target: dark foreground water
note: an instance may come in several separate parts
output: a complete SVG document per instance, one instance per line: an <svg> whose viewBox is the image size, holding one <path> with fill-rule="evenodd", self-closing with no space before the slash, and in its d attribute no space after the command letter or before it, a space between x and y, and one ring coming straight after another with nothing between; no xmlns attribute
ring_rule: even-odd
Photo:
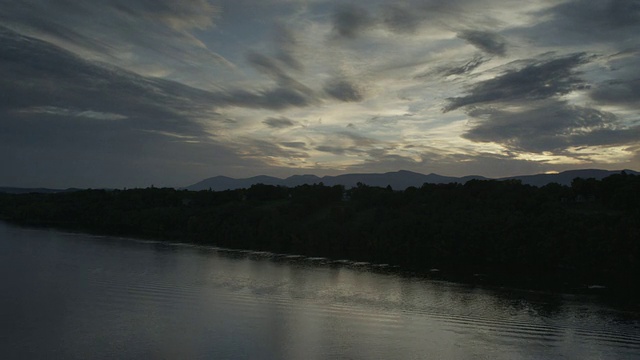
<svg viewBox="0 0 640 360"><path fill-rule="evenodd" d="M331 264L321 259L288 258L266 254L231 252L221 250L19 228L0 223L0 359L428 359L640 359L640 314L631 307L621 307L604 303L591 296L559 295L475 287L392 274L360 264Z"/></svg>

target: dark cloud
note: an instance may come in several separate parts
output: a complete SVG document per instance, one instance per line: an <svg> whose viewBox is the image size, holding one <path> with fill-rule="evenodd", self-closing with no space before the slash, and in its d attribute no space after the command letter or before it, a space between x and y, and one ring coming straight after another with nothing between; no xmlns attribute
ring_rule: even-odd
<svg viewBox="0 0 640 360"><path fill-rule="evenodd" d="M600 84L592 90L589 94L591 98L600 104L613 105L621 105L636 109L640 108L640 78L634 78L636 79L624 80L613 80Z"/></svg>
<svg viewBox="0 0 640 360"><path fill-rule="evenodd" d="M295 142L281 142L280 145L281 145L288 148L302 149L306 149L306 143L304 142L297 142L293 141Z"/></svg>
<svg viewBox="0 0 640 360"><path fill-rule="evenodd" d="M331 139L325 144L315 147L316 150L329 153L336 155L343 155L347 154L360 155L369 155L379 153L379 151L384 151L387 146L378 140L349 131L341 131L331 134Z"/></svg>
<svg viewBox="0 0 640 360"><path fill-rule="evenodd" d="M261 122L271 128L277 129L281 129L291 127L296 125L296 122L292 120L285 117L276 118L270 117Z"/></svg>
<svg viewBox="0 0 640 360"><path fill-rule="evenodd" d="M451 76L468 74L481 65L487 62L489 60L480 56L475 56L475 57L463 64L458 66L454 66L442 69L439 72L445 76Z"/></svg>
<svg viewBox="0 0 640 360"><path fill-rule="evenodd" d="M336 8L333 14L333 27L337 36L347 38L354 38L361 34L362 32L375 24L375 20L365 8L360 7L353 5L343 5Z"/></svg>
<svg viewBox="0 0 640 360"><path fill-rule="evenodd" d="M364 96L361 90L357 86L346 80L333 79L327 82L323 88L326 93L332 97L341 101L346 102L358 102L363 100Z"/></svg>
<svg viewBox="0 0 640 360"><path fill-rule="evenodd" d="M299 71L303 69L303 64L295 57L295 50L298 44L298 42L293 32L288 28L280 24L275 27L274 36L274 40L276 47L276 56L282 63L295 70Z"/></svg>
<svg viewBox="0 0 640 360"><path fill-rule="evenodd" d="M640 0L603 0L599 1L581 0L562 1L533 15L543 20L532 25L521 28L513 32L527 38L529 44L541 44L545 46L602 46L622 50L627 47L637 47L640 28Z"/></svg>
<svg viewBox="0 0 640 360"><path fill-rule="evenodd" d="M397 116L383 116L377 115L379 116L374 116L366 120L366 123L380 128L389 127L393 127L395 128L399 122L399 117Z"/></svg>
<svg viewBox="0 0 640 360"><path fill-rule="evenodd" d="M266 91L261 94L267 104L262 106L269 108L282 108L288 105L293 106L305 106L315 101L314 98L314 91L308 87L287 74L278 64L276 60L271 57L258 53L252 52L247 55L247 59L250 64L260 72L274 79L278 85L278 88ZM237 94L246 99L246 96L240 92Z"/></svg>
<svg viewBox="0 0 640 360"><path fill-rule="evenodd" d="M501 108L483 107L472 109L467 114L474 119L470 122L471 128L462 136L470 140L478 142L493 142L501 144L515 151L524 151L540 153L547 151L555 153L561 153L567 148L576 146L617 145L637 143L640 127L626 127L622 125L614 114L591 108L570 105L563 101L549 100L516 104L513 108Z"/></svg>
<svg viewBox="0 0 640 360"><path fill-rule="evenodd" d="M267 168L256 158L248 158L210 137L226 120L215 109L227 106L278 109L309 104L312 99L298 90L279 86L272 89L214 92L198 89L173 81L141 76L116 67L85 60L67 51L40 40L23 36L0 26L0 167L12 170L12 174L0 176L0 182L36 186L38 181L49 186L149 186L148 179L181 186L177 179L209 176L210 167L214 165L228 173L238 165L254 169ZM32 184L14 181L15 176L34 179ZM45 182L42 174L47 174L49 180Z"/></svg>
<svg viewBox="0 0 640 360"><path fill-rule="evenodd" d="M493 55L504 56L506 52L506 42L502 37L495 33L484 31L469 30L458 33L458 37L465 40L472 45L485 52Z"/></svg>
<svg viewBox="0 0 640 360"><path fill-rule="evenodd" d="M149 18L164 22L169 26L177 29L204 28L211 26L214 18L218 12L218 8L206 0L189 0L177 2L169 0L139 0L135 1L127 0L111 0L107 2L114 8L135 18Z"/></svg>
<svg viewBox="0 0 640 360"><path fill-rule="evenodd" d="M403 4L391 3L393 4L387 4L381 8L381 12L382 22L392 31L398 33L413 33L417 30L424 18L420 11L416 11L416 9Z"/></svg>
<svg viewBox="0 0 640 360"><path fill-rule="evenodd" d="M362 147L372 146L380 143L377 140L361 135L355 133L350 131L342 131L337 133L334 135L350 140L355 146Z"/></svg>
<svg viewBox="0 0 640 360"><path fill-rule="evenodd" d="M588 25L611 29L615 29L640 25L640 1L636 0L604 0L598 1L578 0L564 2L543 12L547 15L553 16L555 20L562 21L567 27L575 27L579 25Z"/></svg>
<svg viewBox="0 0 640 360"><path fill-rule="evenodd" d="M69 1L25 0L14 4L0 1L0 23L35 37L56 43L68 49L88 51L96 58L120 65L147 66L151 63L161 66L171 65L193 68L193 64L209 63L231 65L226 59L206 48L189 30L203 29L213 25L218 9L207 0L190 0L178 3L168 0L151 1L147 0L130 1L112 0L108 1L90 0L79 2Z"/></svg>
<svg viewBox="0 0 640 360"><path fill-rule="evenodd" d="M291 78L287 75L285 71L281 69L277 62L272 58L268 56L258 53L252 52L247 55L247 60L256 70L273 78L280 83L286 83L291 81Z"/></svg>
<svg viewBox="0 0 640 360"><path fill-rule="evenodd" d="M591 48L603 54L599 60L605 60L606 70L601 68L596 75L600 82L591 84L589 95L596 105L609 105L637 109L640 98L637 79L640 68L640 57L637 52L640 45L640 0L604 0L600 1L572 0L559 3L536 14L544 20L530 27L520 29L519 34L528 39L529 43L536 45Z"/></svg>
<svg viewBox="0 0 640 360"><path fill-rule="evenodd" d="M0 183L29 187L47 186L60 188L73 187L102 187L165 186L184 186L209 176L212 167L229 173L236 166L265 167L258 162L240 158L227 147L196 135L179 137L159 131L138 130L126 121L94 121L90 119L51 114L24 114L0 112L0 168L12 170L0 172Z"/></svg>
<svg viewBox="0 0 640 360"><path fill-rule="evenodd" d="M337 146L334 146L326 145L316 146L315 150L323 152L330 153L336 155L343 155L347 153L347 152L351 149Z"/></svg>
<svg viewBox="0 0 640 360"><path fill-rule="evenodd" d="M87 112L117 114L127 118L127 124L134 127L192 134L200 133L201 127L197 121L202 117L208 117L213 109L210 103L216 97L207 92L170 81L143 77L114 67L110 67L84 60L68 52L39 40L19 35L4 28L0 33L0 90L5 96L0 97L0 108L8 111L43 108L52 108L77 113Z"/></svg>
<svg viewBox="0 0 640 360"><path fill-rule="evenodd" d="M607 105L622 106L631 109L640 109L640 50L635 49L631 51L625 51L611 55L605 65L609 71L603 72L602 75L610 77L610 79L594 85L592 89L589 93L591 99L600 105Z"/></svg>
<svg viewBox="0 0 640 360"><path fill-rule="evenodd" d="M89 36L84 33L60 24L50 17L40 17L28 18L28 16L22 16L18 14L13 15L17 18L10 19L9 23L14 23L21 24L22 22L29 24L26 26L34 31L31 31L39 34L45 34L49 37L60 40L65 43L71 44L90 51L96 53L104 54L105 56L109 56L117 50L112 46L104 42ZM25 13L31 13L31 11L24 9ZM4 17L0 15L0 21Z"/></svg>
<svg viewBox="0 0 640 360"><path fill-rule="evenodd" d="M568 93L575 90L584 89L586 85L575 68L591 61L592 57L582 53L577 53L562 57L549 59L529 61L524 67L514 70L508 70L495 78L477 83L471 86L467 95L448 99L448 104L444 110L449 111L462 107L472 105L479 105L493 102L519 100L533 100L549 98Z"/></svg>
<svg viewBox="0 0 640 360"><path fill-rule="evenodd" d="M436 78L455 76L467 75L474 71L477 68L490 60L490 58L486 58L480 55L475 55L472 59L461 62L459 61L450 61L445 65L439 66L434 70L427 71L414 76L414 79L427 79L435 77Z"/></svg>
<svg viewBox="0 0 640 360"><path fill-rule="evenodd" d="M497 20L490 15L489 9L496 7L496 3L491 0L451 0L447 1L385 1L378 7L370 12L365 8L352 5L343 5L336 8L333 14L333 25L334 33L339 37L353 39L373 29L384 28L395 34L413 34L426 28L434 29L438 28L445 29L463 28L471 24L487 28L495 25ZM475 46L483 45L494 51L498 50L501 39L497 35L492 38L482 37Z"/></svg>

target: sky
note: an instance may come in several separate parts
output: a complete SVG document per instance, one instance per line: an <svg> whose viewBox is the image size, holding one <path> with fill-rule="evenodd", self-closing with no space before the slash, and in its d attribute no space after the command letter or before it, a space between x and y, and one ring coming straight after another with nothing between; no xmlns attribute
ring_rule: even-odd
<svg viewBox="0 0 640 360"><path fill-rule="evenodd" d="M296 174L328 175L406 170L452 176L476 175L499 177L587 168L640 170L640 0L570 0L564 1L476 0L420 1L244 0L23 0L0 2L0 186L41 187L107 187L186 186L212 176L246 177L260 175L284 177Z"/></svg>

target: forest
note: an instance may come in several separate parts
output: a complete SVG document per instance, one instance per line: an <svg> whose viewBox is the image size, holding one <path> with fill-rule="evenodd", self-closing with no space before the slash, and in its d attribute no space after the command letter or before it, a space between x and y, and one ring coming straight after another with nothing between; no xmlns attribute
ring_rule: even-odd
<svg viewBox="0 0 640 360"><path fill-rule="evenodd" d="M622 172L600 180L575 178L569 187L554 183L541 187L523 185L520 181L472 180L465 183L429 184L400 191L361 184L348 190L341 186L303 185L291 188L258 184L246 189L222 191L192 191L163 188L116 190L83 190L59 193L0 194L0 219L11 223L101 234L182 241L236 249L245 249L396 265L404 271L420 273L435 269L454 278L472 281L485 281L522 287L570 290L596 285L605 287L613 292L640 294L640 192L640 177Z"/></svg>

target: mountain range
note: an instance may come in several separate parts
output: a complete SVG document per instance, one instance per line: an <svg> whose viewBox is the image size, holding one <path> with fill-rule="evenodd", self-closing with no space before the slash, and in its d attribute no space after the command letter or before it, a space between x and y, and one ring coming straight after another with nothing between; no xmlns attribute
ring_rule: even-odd
<svg viewBox="0 0 640 360"><path fill-rule="evenodd" d="M291 176L283 179L264 175L239 179L223 176L212 177L186 187L180 188L193 191L208 190L219 191L248 188L255 184L262 184L279 186L294 187L305 184L317 184L322 183L327 186L342 185L348 188L355 187L359 183L382 187L390 186L395 190L403 190L412 186L419 187L426 183L436 184L457 183L463 184L472 179L485 180L507 180L514 179L526 184L540 187L552 183L557 183L563 185L570 185L572 180L576 178L594 178L598 180L613 174L617 174L623 171L629 174L640 175L640 172L626 169L613 171L596 169L584 169L580 170L571 170L553 174L541 174L517 176L493 179L475 175L459 177L444 176L432 173L427 175L404 170L384 173L366 173L346 174L334 176L298 175ZM11 193L15 194L30 193L50 193L65 192L81 190L76 188L62 189L9 187L0 187L0 193Z"/></svg>
<svg viewBox="0 0 640 360"><path fill-rule="evenodd" d="M293 187L305 184L317 184L322 183L327 186L342 185L348 188L355 187L359 182L370 186L391 187L396 190L403 190L412 186L419 187L426 183L440 184L445 183L459 183L463 184L472 179L487 180L493 179L475 175L460 177L444 176L432 173L427 175L410 171L403 170L395 172L348 174L334 176L296 175L283 179L264 175L247 178L237 179L224 176L218 176L206 179L183 189L195 191L210 189L216 191L230 190L250 187L255 184L260 184ZM553 174L542 174L518 176L494 179L492 180L508 180L512 179L519 180L524 184L536 186L543 186L550 183L556 183L569 186L574 178L594 178L599 180L610 175L624 171L629 174L640 175L637 171L629 170L619 170L615 171L594 169L584 169L582 170L571 170Z"/></svg>

